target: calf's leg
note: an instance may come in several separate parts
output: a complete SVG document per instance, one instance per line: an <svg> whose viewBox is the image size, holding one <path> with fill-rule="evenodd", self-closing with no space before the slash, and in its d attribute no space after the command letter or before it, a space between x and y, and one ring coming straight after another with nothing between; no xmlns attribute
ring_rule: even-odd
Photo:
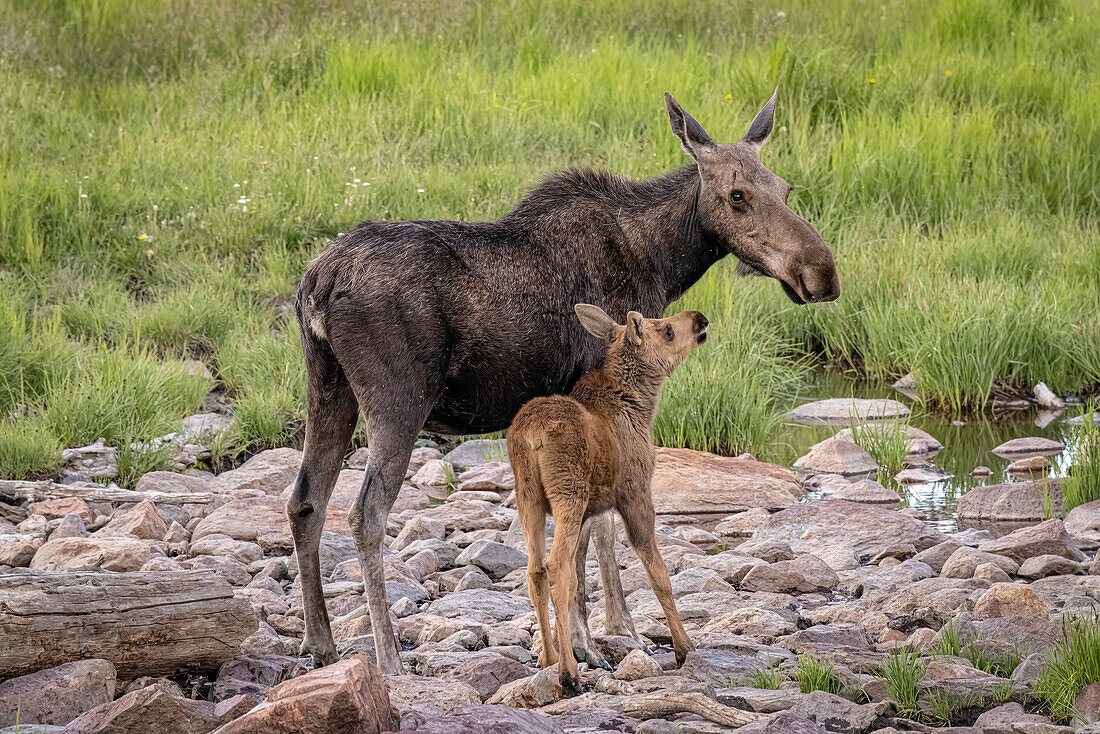
<svg viewBox="0 0 1100 734"><path fill-rule="evenodd" d="M695 649L687 635L679 616L672 593L669 573L656 542L654 526L655 514L651 504L636 503L624 505L619 508L625 523L629 540L641 559L655 595L662 606L671 634L677 663L682 665L688 652ZM649 493L646 487L644 494L624 493L628 495L648 497Z"/></svg>
<svg viewBox="0 0 1100 734"><path fill-rule="evenodd" d="M545 501L537 466L529 455L513 454L510 445L510 459L515 475L515 488L516 504L528 550L528 562L527 573L529 598L536 612L541 640L540 668L546 668L556 663L558 658L549 619L549 587L545 559L546 554L545 541L546 513L543 505Z"/></svg>
<svg viewBox="0 0 1100 734"><path fill-rule="evenodd" d="M300 650L302 654L312 654L315 667L330 664L338 660L323 595L319 562L319 545L329 499L337 478L357 420L358 405L345 375L326 345L314 342L306 345L307 369L307 421L303 460L286 508L292 534L302 587L306 630Z"/></svg>
<svg viewBox="0 0 1100 734"><path fill-rule="evenodd" d="M604 633L608 635L618 635L630 637L645 646L643 638L636 630L632 619L627 608L619 570L619 565L614 553L615 522L613 513L609 512L596 519L597 523L593 525L596 552L599 564L604 595L605 616Z"/></svg>
<svg viewBox="0 0 1100 734"><path fill-rule="evenodd" d="M577 663L573 653L570 619L578 581L576 573L576 554L588 493L582 492L583 498L568 496L552 501L555 520L555 531L548 562L550 581L550 591L555 613L555 629L554 633L558 656L559 676L564 695L573 695L579 692L579 679Z"/></svg>

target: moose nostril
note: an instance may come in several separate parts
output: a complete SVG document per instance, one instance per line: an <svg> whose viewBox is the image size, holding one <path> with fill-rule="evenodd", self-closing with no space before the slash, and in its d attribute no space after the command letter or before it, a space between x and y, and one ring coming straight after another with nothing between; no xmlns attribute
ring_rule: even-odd
<svg viewBox="0 0 1100 734"><path fill-rule="evenodd" d="M702 313L697 313L695 320L695 326L697 331L705 330L709 324L708 320Z"/></svg>

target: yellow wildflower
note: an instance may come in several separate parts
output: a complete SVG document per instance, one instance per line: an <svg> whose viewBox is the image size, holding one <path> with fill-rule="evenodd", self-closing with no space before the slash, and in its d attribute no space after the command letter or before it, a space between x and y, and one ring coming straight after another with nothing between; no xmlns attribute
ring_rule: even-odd
<svg viewBox="0 0 1100 734"><path fill-rule="evenodd" d="M154 250L151 249L147 249L145 252L146 255L151 257L152 256L154 255Z"/></svg>
<svg viewBox="0 0 1100 734"><path fill-rule="evenodd" d="M144 234L139 235L138 239L143 241L147 239L148 239L148 235L143 233Z"/></svg>
<svg viewBox="0 0 1100 734"><path fill-rule="evenodd" d="M946 70L945 73L946 76L950 76L952 75L952 71L950 70Z"/></svg>
<svg viewBox="0 0 1100 734"><path fill-rule="evenodd" d="M866 81L870 84L874 84L876 81L876 79L874 78L867 78Z"/></svg>
<svg viewBox="0 0 1100 734"><path fill-rule="evenodd" d="M732 94L728 94L724 97L727 99L732 99Z"/></svg>

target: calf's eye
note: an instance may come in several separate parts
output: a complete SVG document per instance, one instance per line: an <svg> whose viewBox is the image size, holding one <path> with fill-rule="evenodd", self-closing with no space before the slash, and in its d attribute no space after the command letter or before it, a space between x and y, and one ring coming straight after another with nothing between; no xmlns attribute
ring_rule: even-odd
<svg viewBox="0 0 1100 734"><path fill-rule="evenodd" d="M666 326L665 333L665 337L668 341L672 341L674 338L674 332L672 326Z"/></svg>
<svg viewBox="0 0 1100 734"><path fill-rule="evenodd" d="M744 203L745 199L744 194L741 190L735 190L731 192L730 197L731 201L736 204Z"/></svg>

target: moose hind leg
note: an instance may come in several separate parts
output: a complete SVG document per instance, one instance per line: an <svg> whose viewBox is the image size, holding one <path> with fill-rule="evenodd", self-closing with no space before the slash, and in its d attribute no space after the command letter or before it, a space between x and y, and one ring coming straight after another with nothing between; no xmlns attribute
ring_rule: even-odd
<svg viewBox="0 0 1100 734"><path fill-rule="evenodd" d="M573 654L570 619L575 599L577 583L576 568L576 553L587 497L572 497L554 503L555 531L547 566L550 578L550 591L555 613L555 623L554 636L558 654L559 678L565 695L573 695L579 692L579 678L577 661Z"/></svg>
<svg viewBox="0 0 1100 734"><path fill-rule="evenodd" d="M311 352L307 349L307 390L308 398L306 432L303 461L286 507L299 568L306 626L300 654L312 654L315 666L331 664L338 659L323 595L319 562L319 546L329 498L336 481L357 420L358 405L348 382L334 358L323 350Z"/></svg>
<svg viewBox="0 0 1100 734"><path fill-rule="evenodd" d="M578 541L576 557L577 590L575 596L575 602L572 608L570 626L574 656L579 660L584 660L591 667L602 667L611 671L612 667L594 643L588 623L586 569L588 549L593 528L603 517L590 517L584 522Z"/></svg>
<svg viewBox="0 0 1100 734"><path fill-rule="evenodd" d="M605 611L604 634L627 636L645 646L645 641L637 631L627 608L619 568L619 564L614 552L615 530L615 521L613 513L609 512L593 521L593 537L600 570L603 590Z"/></svg>
<svg viewBox="0 0 1100 734"><path fill-rule="evenodd" d="M395 413L387 412L384 416L368 418L367 425L368 457L361 489L349 518L362 570L365 595L368 603L378 665L385 674L399 674L403 672L399 646L390 621L390 611L386 596L382 552L388 514L399 492L410 458L415 439L424 417L396 419Z"/></svg>

